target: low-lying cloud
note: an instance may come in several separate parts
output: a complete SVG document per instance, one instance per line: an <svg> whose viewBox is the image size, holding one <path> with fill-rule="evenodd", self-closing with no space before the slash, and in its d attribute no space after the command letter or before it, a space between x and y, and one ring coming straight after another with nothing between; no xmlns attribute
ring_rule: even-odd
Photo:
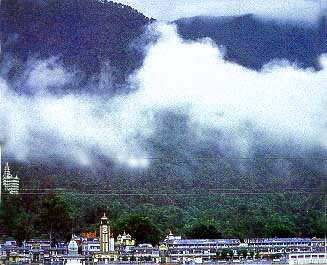
<svg viewBox="0 0 327 265"><path fill-rule="evenodd" d="M204 15L209 16L235 16L247 14L254 14L263 17L273 19L293 21L302 21L311 22L316 21L322 11L327 7L327 3L323 0L321 6L319 0L273 0L269 1L253 0L208 0L204 1L194 0L159 0L155 1L141 0L120 0L119 2L132 6L145 14L160 20L167 20L172 21L180 18Z"/></svg>
<svg viewBox="0 0 327 265"><path fill-rule="evenodd" d="M293 141L304 147L319 146L325 148L327 144L326 114L327 110L327 94L326 85L327 73L325 57L320 58L323 68L319 72L312 69L301 69L286 62L272 62L258 72L224 60L223 49L217 47L208 39L195 42L184 40L177 35L175 25L156 24L148 34L156 34L160 37L147 48L147 54L142 67L131 76L128 86L133 86L128 94L109 97L79 93L59 95L50 93L51 87L67 85L74 82L75 74L64 69L56 60L35 62L22 77L36 91L32 96L15 92L11 84L3 78L0 81L0 110L1 136L6 142L6 150L18 159L25 160L41 159L59 157L87 165L92 159L92 154L97 153L119 162L135 167L148 165L148 161L138 158L151 156L145 143L155 134L156 114L167 110L189 114L190 127L197 132L198 137L207 137L209 130L218 130L242 152L250 152L252 139L244 125L249 124L258 131L267 135L279 143Z"/></svg>

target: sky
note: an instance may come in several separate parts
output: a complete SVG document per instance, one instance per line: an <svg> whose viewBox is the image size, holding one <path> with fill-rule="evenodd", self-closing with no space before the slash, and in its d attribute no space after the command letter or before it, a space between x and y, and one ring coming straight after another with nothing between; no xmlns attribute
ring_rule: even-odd
<svg viewBox="0 0 327 265"><path fill-rule="evenodd" d="M120 0L119 2L133 7L146 15L160 20L169 21L178 19L184 17L188 17L200 15L221 16L236 15L252 13L268 18L293 20L310 21L315 20L319 14L320 10L320 5L327 8L327 0L271 0L267 1L263 0Z"/></svg>

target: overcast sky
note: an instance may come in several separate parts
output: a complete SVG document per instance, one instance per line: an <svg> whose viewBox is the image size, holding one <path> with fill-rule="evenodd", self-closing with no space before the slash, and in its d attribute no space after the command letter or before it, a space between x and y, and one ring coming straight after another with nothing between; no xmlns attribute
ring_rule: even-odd
<svg viewBox="0 0 327 265"><path fill-rule="evenodd" d="M119 0L119 2L132 6L144 14L151 17L162 20L174 20L183 17L187 17L199 15L212 15L216 16L233 15L245 14L252 13L270 18L281 18L291 20L304 20L308 21L315 20L319 13L321 1L322 6L327 6L327 0L245 0Z"/></svg>

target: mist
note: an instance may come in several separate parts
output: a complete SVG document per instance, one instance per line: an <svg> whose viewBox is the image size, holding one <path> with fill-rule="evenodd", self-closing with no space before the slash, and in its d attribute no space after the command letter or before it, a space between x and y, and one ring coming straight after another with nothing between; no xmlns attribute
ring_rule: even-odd
<svg viewBox="0 0 327 265"><path fill-rule="evenodd" d="M285 61L272 61L261 70L255 71L224 60L224 47L218 47L209 39L194 41L185 41L177 33L176 27L172 24L159 23L151 26L147 34L159 37L146 48L146 55L142 67L131 75L126 86L129 93L117 95L105 96L80 92L72 93L51 93L54 88L78 85L78 73L64 68L57 57L46 60L34 60L26 66L24 73L13 84L3 73L0 82L0 120L1 126L0 137L5 143L5 150L17 159L23 161L32 161L38 159L52 160L57 157L86 166L92 162L95 153L100 154L117 163L134 167L147 167L150 162L147 158L152 156L151 149L148 145L148 140L155 136L158 129L158 114L169 111L186 116L189 130L200 140L217 141L210 132L219 131L223 140L230 143L229 147L245 155L250 155L254 142L252 130L264 135L261 145L268 138L281 145L293 142L300 146L299 151L316 147L326 148L327 143L326 112L327 114L326 95L327 60L324 55L320 59L322 70L302 69ZM28 94L17 92L17 84L28 86L34 93ZM96 92L97 87L91 89Z"/></svg>
<svg viewBox="0 0 327 265"><path fill-rule="evenodd" d="M185 17L200 16L237 16L247 14L254 14L263 18L282 20L297 22L315 22L321 13L320 6L320 2L315 0L289 0L285 1L279 0L273 0L268 2L257 0L219 0L206 0L204 5L202 1L194 0L167 0L156 1L132 0L120 0L119 2L132 6L148 16L150 16L163 21L170 21ZM327 7L327 3L323 0L321 4L323 12L325 12Z"/></svg>

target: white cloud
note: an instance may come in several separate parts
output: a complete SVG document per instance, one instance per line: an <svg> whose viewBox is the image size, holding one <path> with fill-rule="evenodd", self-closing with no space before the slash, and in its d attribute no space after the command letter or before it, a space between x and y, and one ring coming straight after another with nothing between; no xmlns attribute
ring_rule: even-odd
<svg viewBox="0 0 327 265"><path fill-rule="evenodd" d="M119 2L129 5L137 9L146 15L162 20L175 20L184 17L188 17L201 15L220 16L226 16L246 14L252 13L261 16L268 18L283 19L297 21L316 21L320 11L319 1L311 0L272 0L268 1L256 0L176 0L120 0ZM327 6L327 2L322 1L323 5Z"/></svg>
<svg viewBox="0 0 327 265"><path fill-rule="evenodd" d="M245 122L251 122L259 130L269 133L278 140L293 139L304 144L320 144L326 146L327 142L327 134L325 120L327 92L324 85L327 80L326 69L316 72L310 69L304 70L285 63L274 63L266 66L263 71L257 72L223 60L222 52L209 41L195 42L186 42L177 36L175 27L162 24L158 27L162 37L160 41L149 50L142 69L135 75L135 79L142 85L136 95L150 109L168 108L185 105L190 108L193 122L199 124L205 128L216 128L224 130L229 133L240 134L240 129Z"/></svg>
<svg viewBox="0 0 327 265"><path fill-rule="evenodd" d="M29 63L31 67L28 67L29 71L24 74L27 75L27 84L32 87L38 90L43 90L50 87L59 87L63 86L71 81L74 76L70 73L66 72L63 66L58 63L56 58L49 58L48 60L38 61L33 60Z"/></svg>
<svg viewBox="0 0 327 265"><path fill-rule="evenodd" d="M87 96L80 94L73 94L61 96L54 96L46 92L32 96L20 95L14 92L4 79L0 79L0 108L1 138L6 138L6 149L20 159L30 159L58 155L85 165L92 160L91 154L94 150L133 167L147 166L147 162L139 158L148 155L142 140L152 137L155 126L155 114L163 110L187 110L192 124L192 128L197 128L200 138L203 132L213 129L221 130L228 141L235 142L235 148L243 147L246 151L251 148L251 136L244 125L250 123L260 132L270 136L276 141L282 143L291 140L308 147L316 145L327 147L326 115L327 111L327 92L325 88L327 79L326 58L322 57L323 70L316 72L310 69L304 70L285 63L270 63L260 73L224 60L222 53L209 39L197 42L184 41L177 35L175 26L160 23L156 28L160 35L159 41L149 47L143 66L131 77L130 85L138 88L129 94L106 98L99 96ZM36 86L46 88L49 79L40 78ZM48 72L47 68L40 67L41 75ZM72 73L60 74L64 77Z"/></svg>

